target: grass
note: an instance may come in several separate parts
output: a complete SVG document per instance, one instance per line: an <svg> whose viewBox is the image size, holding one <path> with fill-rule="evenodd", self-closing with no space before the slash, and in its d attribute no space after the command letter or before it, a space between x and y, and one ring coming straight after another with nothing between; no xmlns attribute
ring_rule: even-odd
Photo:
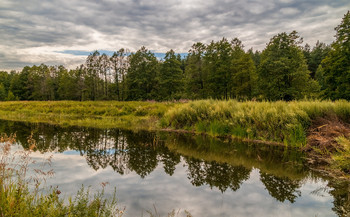
<svg viewBox="0 0 350 217"><path fill-rule="evenodd" d="M333 166L335 168L339 168L343 171L350 173L350 139L343 136L341 136L336 138L337 142L342 145L343 149L341 150L340 150L332 156L335 162Z"/></svg>
<svg viewBox="0 0 350 217"><path fill-rule="evenodd" d="M144 129L154 129L157 124L157 122L164 114L173 103L138 102L128 102L106 101L93 102L91 101L82 102L64 101L51 101L39 102L22 101L20 102L0 102L0 118L2 119L9 120L35 122L43 122L52 124L82 126L88 127L109 128Z"/></svg>
<svg viewBox="0 0 350 217"><path fill-rule="evenodd" d="M328 101L305 101L285 102L281 101L275 102L254 102L250 101L244 102L240 102L233 100L226 101L210 100L204 100L200 101L195 101L184 104L177 105L170 109L164 116L161 122L163 127L170 127L174 129L187 129L216 136L232 135L236 137L278 142L294 146L304 146L307 142L307 131L311 124L312 120L316 118L334 114L341 119L349 121L350 115L350 103L345 101L338 101L334 102Z"/></svg>

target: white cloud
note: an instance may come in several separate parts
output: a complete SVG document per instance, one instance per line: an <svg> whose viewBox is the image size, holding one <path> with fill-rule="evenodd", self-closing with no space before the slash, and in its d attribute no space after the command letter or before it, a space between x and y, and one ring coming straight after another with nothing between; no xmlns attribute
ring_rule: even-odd
<svg viewBox="0 0 350 217"><path fill-rule="evenodd" d="M148 49L158 52L165 52L171 49L181 52L187 52L192 44L199 41L206 43L225 37L231 38L237 37L242 40L246 48L263 49L272 35L284 31L290 32L295 29L300 32L305 41L313 45L318 39L329 44L333 39L334 27L339 24L344 14L350 6L350 2L342 0L330 2L326 0L314 1L288 0L271 0L267 1L257 0L240 0L236 1L222 0L216 1L212 0L176 1L167 0L163 1L136 0L132 1L121 0L117 1L100 1L56 0L43 2L38 0L21 1L1 0L0 9L0 43L1 47L0 60L0 69L19 69L28 64L63 64L73 69L81 58L67 54L57 54L56 51L71 50L79 50L92 51L97 49L114 50L124 47L134 51L145 45Z"/></svg>
<svg viewBox="0 0 350 217"><path fill-rule="evenodd" d="M283 8L279 10L281 11L280 12L284 15L294 15L300 12L297 8Z"/></svg>

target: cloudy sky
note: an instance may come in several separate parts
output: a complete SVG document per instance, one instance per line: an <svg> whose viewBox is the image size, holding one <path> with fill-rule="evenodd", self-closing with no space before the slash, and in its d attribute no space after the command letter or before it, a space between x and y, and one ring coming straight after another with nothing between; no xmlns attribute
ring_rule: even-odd
<svg viewBox="0 0 350 217"><path fill-rule="evenodd" d="M187 52L192 44L199 41L206 43L226 37L230 39L237 36L244 44L246 49L252 48L262 50L271 37L277 33L297 30L307 43L314 45L317 40L327 43L332 43L334 34L334 27L340 23L343 16L350 8L350 0L84 0L52 0L48 1L38 0L0 0L0 70L20 69L24 66L43 63L53 65L63 64L67 67L72 68L84 62L86 54L94 50L114 51L124 47L134 51L144 45L150 50L161 53L171 49L181 53Z"/></svg>

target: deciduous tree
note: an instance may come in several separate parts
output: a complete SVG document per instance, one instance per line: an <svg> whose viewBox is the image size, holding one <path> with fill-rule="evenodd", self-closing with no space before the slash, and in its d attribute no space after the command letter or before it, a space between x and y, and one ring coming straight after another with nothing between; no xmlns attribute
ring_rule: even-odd
<svg viewBox="0 0 350 217"><path fill-rule="evenodd" d="M262 93L264 98L271 100L283 100L288 101L297 99L301 99L307 96L311 96L319 91L319 85L311 77L300 45L302 41L296 31L294 31L289 34L284 32L272 37L266 48L262 53L261 58L261 63L258 70L259 76L259 81L261 93Z"/></svg>

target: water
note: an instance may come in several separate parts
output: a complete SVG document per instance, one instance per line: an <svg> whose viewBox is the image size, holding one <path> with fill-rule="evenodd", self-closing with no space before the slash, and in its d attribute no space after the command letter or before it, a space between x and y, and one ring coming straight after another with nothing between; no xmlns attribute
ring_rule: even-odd
<svg viewBox="0 0 350 217"><path fill-rule="evenodd" d="M39 161L53 154L52 167L55 172L55 176L47 181L46 186L58 186L64 196L74 195L81 185L92 186L92 190L101 189L100 184L104 182L108 182L106 189L107 196L111 195L115 186L120 207L126 207L126 216L147 216L147 211L154 211L155 206L159 215L164 216L172 210L187 210L194 216L342 216L346 216L350 210L350 203L349 182L337 183L329 178L311 171L305 164L303 155L296 150L277 147L197 136L172 133L133 132L116 129L101 130L92 128L72 127L62 127L44 124L33 124L18 122L0 121L0 132L9 134L16 133L17 143L28 149L28 137L32 135L37 142L36 152L32 154L33 158Z"/></svg>

